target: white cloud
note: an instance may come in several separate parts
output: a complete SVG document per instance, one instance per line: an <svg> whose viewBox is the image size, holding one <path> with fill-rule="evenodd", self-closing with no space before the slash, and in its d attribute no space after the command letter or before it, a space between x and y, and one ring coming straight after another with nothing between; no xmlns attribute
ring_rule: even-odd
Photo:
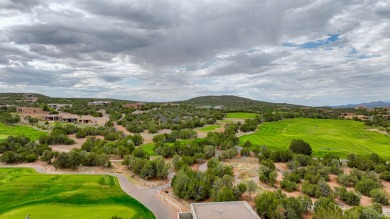
<svg viewBox="0 0 390 219"><path fill-rule="evenodd" d="M389 1L383 0L365 1L307 0L285 1L281 0L269 1L246 0L242 1L198 1L194 2L165 0L153 1L70 1L65 4L59 1L1 1L0 7L0 92L41 92L54 96L94 96L155 101L187 99L198 95L225 94L234 94L261 100L314 105L339 104L380 100L389 100L390 92L390 44ZM329 34L339 34L338 40L311 48L283 46L286 42L299 45L328 39Z"/></svg>

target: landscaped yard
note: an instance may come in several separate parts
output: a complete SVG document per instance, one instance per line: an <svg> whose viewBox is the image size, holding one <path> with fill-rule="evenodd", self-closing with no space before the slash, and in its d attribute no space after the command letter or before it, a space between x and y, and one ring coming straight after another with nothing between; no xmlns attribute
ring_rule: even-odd
<svg viewBox="0 0 390 219"><path fill-rule="evenodd" d="M227 113L227 117L225 118L229 118L244 119L252 119L259 115L254 113L236 112L238 113Z"/></svg>
<svg viewBox="0 0 390 219"><path fill-rule="evenodd" d="M5 139L9 136L15 136L22 135L28 137L32 140L38 140L40 136L45 135L45 132L37 130L33 128L28 126L14 125L10 125L8 126L2 123L0 123L0 141Z"/></svg>
<svg viewBox="0 0 390 219"><path fill-rule="evenodd" d="M241 144L247 140L258 145L265 145L270 149L287 149L292 139L302 139L308 142L312 147L314 156L322 156L326 153L331 152L339 155L344 158L351 153L355 153L364 155L368 155L372 153L376 153L390 161L390 136L368 130L364 127L364 123L350 120L336 120L297 118L295 119L289 119L276 122L268 122L260 125L258 131L255 133L239 137Z"/></svg>
<svg viewBox="0 0 390 219"><path fill-rule="evenodd" d="M99 175L53 175L39 174L35 170L27 168L0 168L0 218L25 218L26 215L30 214L31 218L57 218L61 219L78 218L110 218L115 215L124 218L154 218L153 213L149 211L146 207L122 191L117 178L111 176Z"/></svg>

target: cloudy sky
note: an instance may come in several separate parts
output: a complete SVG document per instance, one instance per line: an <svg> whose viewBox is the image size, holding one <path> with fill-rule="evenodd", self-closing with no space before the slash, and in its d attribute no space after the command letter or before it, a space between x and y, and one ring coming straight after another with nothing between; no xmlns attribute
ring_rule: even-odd
<svg viewBox="0 0 390 219"><path fill-rule="evenodd" d="M44 0L0 0L0 92L36 92L56 97L104 97L148 101L164 101L181 100L202 95L237 95L258 100L313 105L333 105L381 100L390 101L390 0L239 0L197 0L189 1L167 0L125 0L121 1L101 0L54 1Z"/></svg>

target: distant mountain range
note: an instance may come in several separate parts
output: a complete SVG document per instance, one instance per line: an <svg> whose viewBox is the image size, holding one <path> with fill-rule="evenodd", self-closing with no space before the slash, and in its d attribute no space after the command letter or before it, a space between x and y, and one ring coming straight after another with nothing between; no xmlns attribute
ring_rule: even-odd
<svg viewBox="0 0 390 219"><path fill-rule="evenodd" d="M351 104L336 106L329 106L332 108L355 108L359 106L363 106L373 108L379 107L383 107L390 106L390 104L389 102L377 101L375 102L364 103L356 104Z"/></svg>

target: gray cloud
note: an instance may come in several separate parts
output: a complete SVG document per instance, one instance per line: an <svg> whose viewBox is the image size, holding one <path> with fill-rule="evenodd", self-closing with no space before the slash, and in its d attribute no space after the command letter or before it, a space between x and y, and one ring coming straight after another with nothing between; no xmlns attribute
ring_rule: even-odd
<svg viewBox="0 0 390 219"><path fill-rule="evenodd" d="M0 90L11 89L11 83L16 90L39 91L56 95L87 96L91 95L143 100L174 100L209 94L234 94L268 101L307 104L334 104L375 100L388 100L390 79L390 27L388 12L389 2L384 0L366 1L305 0L287 1L245 0L241 1L209 0L192 2L167 0L123 1L73 1L65 2L56 0L44 1L5 0L0 2L0 38ZM328 34L340 34L337 41L311 48L309 43L328 38ZM286 43L309 46L286 47Z"/></svg>

